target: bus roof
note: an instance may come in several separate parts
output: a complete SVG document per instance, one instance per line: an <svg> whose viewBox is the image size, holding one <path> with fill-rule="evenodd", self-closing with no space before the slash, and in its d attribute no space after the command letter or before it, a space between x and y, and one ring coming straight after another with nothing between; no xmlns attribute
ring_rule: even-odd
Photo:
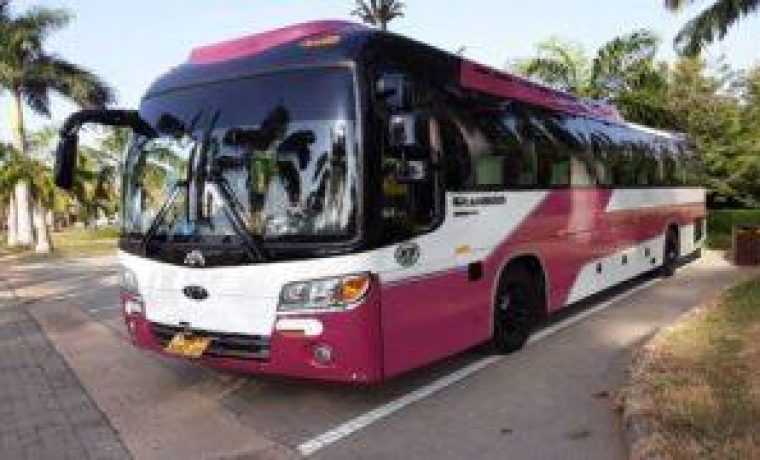
<svg viewBox="0 0 760 460"><path fill-rule="evenodd" d="M224 78L232 74L239 75L255 64L244 65L246 61L258 61L262 67L274 61L277 65L347 59L354 58L375 38L415 49L427 58L444 62L448 80L454 80L464 88L488 95L520 101L551 110L593 118L637 129L644 129L639 126L626 123L615 107L609 104L582 98L538 84L527 79L471 61L403 36L379 31L353 22L334 20L325 20L302 23L265 32L195 48L191 53L187 64L176 68L151 88L148 94L208 79L214 72L205 66L216 66ZM674 135L645 128L647 132L670 137ZM322 58L309 50L323 50Z"/></svg>

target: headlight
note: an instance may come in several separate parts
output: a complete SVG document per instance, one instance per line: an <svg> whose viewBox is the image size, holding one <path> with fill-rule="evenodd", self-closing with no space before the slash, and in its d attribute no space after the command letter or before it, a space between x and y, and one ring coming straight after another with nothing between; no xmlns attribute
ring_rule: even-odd
<svg viewBox="0 0 760 460"><path fill-rule="evenodd" d="M137 277L135 273L131 270L123 266L120 277L120 288L124 291L135 295L139 294L139 287Z"/></svg>
<svg viewBox="0 0 760 460"><path fill-rule="evenodd" d="M371 278L369 273L365 273L290 283L284 286L281 292L278 310L284 311L345 309L363 299L369 290Z"/></svg>

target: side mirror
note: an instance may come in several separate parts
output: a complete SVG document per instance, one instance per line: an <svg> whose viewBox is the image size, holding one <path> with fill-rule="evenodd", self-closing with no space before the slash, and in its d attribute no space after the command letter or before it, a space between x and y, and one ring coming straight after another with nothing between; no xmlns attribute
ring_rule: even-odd
<svg viewBox="0 0 760 460"><path fill-rule="evenodd" d="M78 142L78 132L82 125L89 123L93 123L111 126L119 126L128 127L140 134L151 137L157 135L150 125L140 118L138 112L130 110L115 110L98 109L94 110L82 110L71 115L64 123L60 131L60 140L56 149L55 156L54 181L57 186L65 190L71 190L73 183L77 160Z"/></svg>
<svg viewBox="0 0 760 460"><path fill-rule="evenodd" d="M75 168L76 169L78 144L78 133L71 134L62 134L56 149L55 156L54 181L57 186L65 190L71 190L73 185Z"/></svg>

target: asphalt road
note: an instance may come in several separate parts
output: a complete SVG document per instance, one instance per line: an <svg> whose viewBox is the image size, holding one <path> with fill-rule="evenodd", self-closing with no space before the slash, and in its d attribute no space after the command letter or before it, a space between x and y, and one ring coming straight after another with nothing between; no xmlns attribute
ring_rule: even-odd
<svg viewBox="0 0 760 460"><path fill-rule="evenodd" d="M14 297L31 313L135 458L298 458L305 451L320 459L390 458L451 459L555 458L604 459L624 458L626 453L613 398L636 346L682 313L717 295L722 289L755 272L731 267L718 253L708 253L700 260L683 267L674 278L663 280L641 279L606 297L576 309L549 324L524 351L496 360L477 352L466 353L376 388L358 388L225 374L133 349L127 342L118 307L114 259L56 265L6 266L0 269L0 301Z"/></svg>

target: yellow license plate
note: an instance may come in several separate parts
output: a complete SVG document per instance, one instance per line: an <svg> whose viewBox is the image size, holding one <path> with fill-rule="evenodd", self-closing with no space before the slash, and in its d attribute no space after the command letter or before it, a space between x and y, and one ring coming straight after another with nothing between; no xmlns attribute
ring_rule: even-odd
<svg viewBox="0 0 760 460"><path fill-rule="evenodd" d="M191 358L200 358L209 346L212 340L211 338L205 337L194 337L188 336L182 333L177 333L164 349L167 352L173 354Z"/></svg>

